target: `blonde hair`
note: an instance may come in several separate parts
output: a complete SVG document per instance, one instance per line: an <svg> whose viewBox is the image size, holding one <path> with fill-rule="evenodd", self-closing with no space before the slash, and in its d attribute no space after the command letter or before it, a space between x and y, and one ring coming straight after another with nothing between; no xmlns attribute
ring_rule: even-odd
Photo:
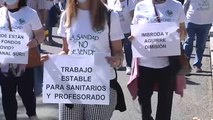
<svg viewBox="0 0 213 120"><path fill-rule="evenodd" d="M93 30L103 30L105 25L106 18L107 8L101 1L102 0L90 0L89 5L90 17ZM77 16L78 7L77 2L77 0L69 0L67 1L66 10L65 10L66 12L65 27L70 27L72 22L72 19Z"/></svg>
<svg viewBox="0 0 213 120"><path fill-rule="evenodd" d="M66 14L65 23L65 27L70 27L71 26L71 22L72 18L77 16L77 0L67 0L66 9L65 10Z"/></svg>

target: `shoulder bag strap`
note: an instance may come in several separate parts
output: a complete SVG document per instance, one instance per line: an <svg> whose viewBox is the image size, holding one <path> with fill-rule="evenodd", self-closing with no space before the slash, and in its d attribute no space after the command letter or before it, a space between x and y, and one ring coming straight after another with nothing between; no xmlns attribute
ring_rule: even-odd
<svg viewBox="0 0 213 120"><path fill-rule="evenodd" d="M108 34L109 46L112 51L111 38L110 34L111 32L111 14L112 10L108 10L107 13L107 24L109 29ZM112 52L111 50L111 54L112 56Z"/></svg>
<svg viewBox="0 0 213 120"><path fill-rule="evenodd" d="M160 23L161 22L160 17L157 11L155 3L153 2L154 9L157 21L158 22Z"/></svg>
<svg viewBox="0 0 213 120"><path fill-rule="evenodd" d="M9 31L12 31L12 28L10 19L8 11L8 9L6 10L6 14L8 25Z"/></svg>
<svg viewBox="0 0 213 120"><path fill-rule="evenodd" d="M19 69L20 67L20 65L18 64L9 64L9 68L13 74L14 76L19 77L22 73L23 75L23 71ZM9 32L10 30L12 33L12 27L9 14L8 12L8 8L6 11L6 14L8 25Z"/></svg>

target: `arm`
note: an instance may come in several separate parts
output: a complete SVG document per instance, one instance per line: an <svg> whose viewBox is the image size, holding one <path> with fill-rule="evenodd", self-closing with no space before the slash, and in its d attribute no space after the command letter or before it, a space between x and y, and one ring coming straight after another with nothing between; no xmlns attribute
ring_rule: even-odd
<svg viewBox="0 0 213 120"><path fill-rule="evenodd" d="M180 40L185 40L186 36L187 36L187 32L185 27L185 23L183 22L184 23L180 23L179 26Z"/></svg>
<svg viewBox="0 0 213 120"><path fill-rule="evenodd" d="M123 62L123 57L122 44L121 40L115 40L117 41L113 41L111 42L112 46L112 49L111 47L112 50L111 49L112 52L112 56L110 57L106 57L107 61L111 66L112 67L119 67Z"/></svg>
<svg viewBox="0 0 213 120"><path fill-rule="evenodd" d="M62 50L59 54L60 55L64 55L68 54L69 50L68 48L68 44L66 38L64 37L63 36L62 41L63 39Z"/></svg>
<svg viewBox="0 0 213 120"><path fill-rule="evenodd" d="M41 29L37 30L33 30L34 37L31 41L30 39L30 42L26 45L30 48L38 47L36 46L43 42L44 38L45 40L44 31L42 27Z"/></svg>
<svg viewBox="0 0 213 120"><path fill-rule="evenodd" d="M136 4L134 10L132 12L132 25L138 24L137 15L138 14L137 7L138 7L137 4L139 1L137 3L135 0ZM134 39L134 36L132 35L131 34L128 38L128 39L131 43Z"/></svg>
<svg viewBox="0 0 213 120"><path fill-rule="evenodd" d="M136 0L129 0L129 2L128 9L131 11L129 11L132 19L134 16L134 10L136 6L137 2Z"/></svg>
<svg viewBox="0 0 213 120"><path fill-rule="evenodd" d="M111 19L110 17L111 20L109 26L110 30L109 32L110 36L109 39L110 37L110 42L109 42L111 46L110 45L111 50L111 54L113 54L109 57L106 57L107 61L111 66L112 67L118 67L122 64L123 60L123 56L122 45L121 39L125 38L124 37L120 24L119 17L117 13L113 12L111 12L111 17L110 15Z"/></svg>
<svg viewBox="0 0 213 120"><path fill-rule="evenodd" d="M114 57L116 61L116 65L118 65L116 67L120 66L123 62L124 55L123 57L122 43L121 40L115 40L117 41L112 41L112 51L113 57Z"/></svg>
<svg viewBox="0 0 213 120"><path fill-rule="evenodd" d="M66 16L65 12L62 12L62 15L61 15L59 27L57 32L60 37L61 35L63 43L62 46L62 51L58 54L62 55L63 54L68 54L69 49L68 48L68 44L66 38L66 34L65 30L66 32L66 27L64 26L65 22L65 18Z"/></svg>
<svg viewBox="0 0 213 120"><path fill-rule="evenodd" d="M67 55L69 51L68 46L68 44L65 37L62 38L63 41L62 50L59 54L60 55ZM44 62L48 60L49 58L48 54L45 54L41 56L41 62Z"/></svg>
<svg viewBox="0 0 213 120"><path fill-rule="evenodd" d="M32 29L33 36L27 45L29 48L33 48L35 47L44 41L45 38L44 33L43 27L40 20L38 15L37 12L33 11L32 10L30 14L31 14L29 22L30 27L31 25L31 31Z"/></svg>

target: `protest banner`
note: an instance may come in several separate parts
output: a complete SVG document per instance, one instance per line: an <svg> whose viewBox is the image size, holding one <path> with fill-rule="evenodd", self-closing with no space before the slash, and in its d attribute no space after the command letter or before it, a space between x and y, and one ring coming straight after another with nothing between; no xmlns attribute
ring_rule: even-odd
<svg viewBox="0 0 213 120"><path fill-rule="evenodd" d="M168 23L152 23L133 25L131 26L131 30L133 37L134 35L134 40L132 41L132 45L133 57L154 57L167 56L171 56L180 55L180 37L178 32L177 31L178 27L177 27L176 23L170 22L166 22Z"/></svg>
<svg viewBox="0 0 213 120"><path fill-rule="evenodd" d="M106 62L103 64L99 64L101 63L95 64L94 61L94 56L87 56L86 58L82 56L82 57L65 55L59 56L60 55L56 55L54 56L50 56L48 62L47 60L44 64L44 69L43 96L43 102L46 103L58 103L81 104L101 104L108 105L109 103L109 84L110 66Z"/></svg>
<svg viewBox="0 0 213 120"><path fill-rule="evenodd" d="M8 63L23 64L27 64L28 62L28 48L27 43L29 42L29 38L26 33L20 32L14 32L0 31L0 63Z"/></svg>

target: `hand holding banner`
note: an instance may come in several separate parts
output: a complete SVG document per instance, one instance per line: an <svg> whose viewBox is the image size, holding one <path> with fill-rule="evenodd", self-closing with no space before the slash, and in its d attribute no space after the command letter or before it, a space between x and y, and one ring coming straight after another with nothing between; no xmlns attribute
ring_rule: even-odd
<svg viewBox="0 0 213 120"><path fill-rule="evenodd" d="M152 57L167 56L171 56L180 55L180 40L179 33L177 33L177 30L178 28L176 24L171 22L167 22L169 23L154 23L142 24L132 25L131 27L132 35L134 36L135 40L132 41L132 45L133 57Z"/></svg>
<svg viewBox="0 0 213 120"><path fill-rule="evenodd" d="M109 78L110 66L105 64L94 64L94 57L92 56L66 56L62 55L64 56L50 56L50 58L44 65L44 69L43 98L43 102L46 103L66 103L87 104L101 104L108 105L109 103Z"/></svg>

